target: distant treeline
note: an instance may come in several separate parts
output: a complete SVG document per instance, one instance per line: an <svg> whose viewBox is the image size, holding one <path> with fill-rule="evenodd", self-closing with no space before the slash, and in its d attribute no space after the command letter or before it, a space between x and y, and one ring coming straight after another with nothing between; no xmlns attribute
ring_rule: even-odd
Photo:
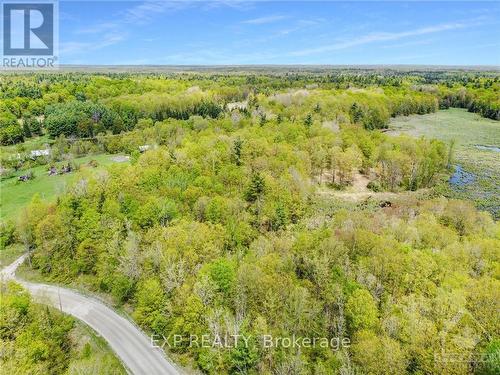
<svg viewBox="0 0 500 375"><path fill-rule="evenodd" d="M167 74L95 74L73 73L18 75L3 75L0 80L0 144L14 144L32 136L46 133L53 137L64 135L70 137L89 137L105 132L116 134L134 129L141 118L159 121L170 118L184 120L192 116L211 118L231 116L235 109L245 116L256 116L264 120L295 121L300 120L335 121L341 124L358 123L369 129L385 128L391 116L431 113L439 108L460 107L495 120L500 120L499 78L492 73L448 72L347 71L334 71L318 73L245 74L201 73ZM228 103L241 103L231 107Z"/></svg>

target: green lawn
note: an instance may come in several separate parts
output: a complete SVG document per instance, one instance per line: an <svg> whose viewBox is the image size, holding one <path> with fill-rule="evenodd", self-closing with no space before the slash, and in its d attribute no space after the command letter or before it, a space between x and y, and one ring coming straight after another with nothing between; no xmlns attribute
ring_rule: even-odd
<svg viewBox="0 0 500 375"><path fill-rule="evenodd" d="M74 163L80 165L80 170L72 173L61 175L49 176L47 171L48 167L47 165L35 167L17 172L12 178L4 179L0 181L0 219L15 219L19 213L21 209L29 203L34 195L38 193L42 199L49 201L54 200L57 196L65 191L79 176L88 171L96 171L107 165L115 163L114 158L118 155L108 155L103 154L88 156L72 160ZM35 179L25 182L18 181L18 176L26 174L28 171L32 171L35 175ZM94 168L87 165L90 160L96 160L98 163L98 167Z"/></svg>
<svg viewBox="0 0 500 375"><path fill-rule="evenodd" d="M500 147L500 122L483 118L478 115L462 109L449 109L430 114L395 118L391 120L390 129L392 134L404 133L416 136L424 136L430 138L436 138L446 142L455 141L455 151L454 164L460 165L465 171L474 175L474 181L460 186L452 186L448 192L451 196L473 200L479 208L488 210L498 217L500 216L500 152L476 147L479 146L487 146Z"/></svg>

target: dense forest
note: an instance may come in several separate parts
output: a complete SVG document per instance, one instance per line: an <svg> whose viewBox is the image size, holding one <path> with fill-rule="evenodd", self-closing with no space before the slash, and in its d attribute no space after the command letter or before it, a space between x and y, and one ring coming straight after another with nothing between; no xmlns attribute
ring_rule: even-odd
<svg viewBox="0 0 500 375"><path fill-rule="evenodd" d="M449 176L454 145L433 140L383 134L391 116L431 113L441 108L460 107L492 119L500 120L499 79L495 74L455 73L340 72L323 73L227 74L203 73L163 74L86 74L74 73L1 76L1 143L12 147L19 157L2 156L2 167L15 170L94 153L126 153L131 163L116 164L95 173L86 173L53 203L36 196L17 221L2 223L2 246L20 243L31 255L31 266L47 280L75 285L109 296L117 306L124 308L143 329L160 337L183 337L170 350L177 362L209 374L498 374L498 357L500 346L499 296L500 226L489 213L477 211L470 202L444 198L435 187ZM345 338L349 344L342 347L263 345L263 336L278 338ZM335 195L361 176L370 177L369 189L391 197L348 202ZM22 141L40 135L47 137L51 155L32 159ZM223 337L226 345L207 347L190 346L189 335ZM250 341L229 346L232 336L241 334ZM9 327L2 321L2 335L12 334ZM9 303L15 316L18 303Z"/></svg>
<svg viewBox="0 0 500 375"><path fill-rule="evenodd" d="M298 73L257 75L205 74L114 74L100 75L68 73L64 74L4 75L0 82L0 144L13 144L35 135L40 135L43 127L52 138L61 135L83 138L109 132L115 134L135 128L141 118L159 121L170 118L186 119L194 115L216 118L227 115L235 109L247 116L257 113L265 121L276 117L281 121L308 121L334 119L341 124L362 124L366 129L385 128L390 116L429 113L441 108L460 107L492 119L500 120L499 77L462 72L451 76L431 72L400 75L395 73L351 72L335 71L329 74Z"/></svg>

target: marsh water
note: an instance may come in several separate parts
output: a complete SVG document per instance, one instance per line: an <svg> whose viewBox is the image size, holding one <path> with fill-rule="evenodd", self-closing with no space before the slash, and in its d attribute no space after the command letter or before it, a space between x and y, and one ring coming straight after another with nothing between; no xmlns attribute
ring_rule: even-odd
<svg viewBox="0 0 500 375"><path fill-rule="evenodd" d="M474 146L478 149L490 151L496 152L500 152L500 147L495 146L479 145Z"/></svg>
<svg viewBox="0 0 500 375"><path fill-rule="evenodd" d="M476 178L474 174L466 171L463 169L461 165L455 165L455 170L453 174L449 179L449 183L454 186L461 186L469 184L475 181Z"/></svg>

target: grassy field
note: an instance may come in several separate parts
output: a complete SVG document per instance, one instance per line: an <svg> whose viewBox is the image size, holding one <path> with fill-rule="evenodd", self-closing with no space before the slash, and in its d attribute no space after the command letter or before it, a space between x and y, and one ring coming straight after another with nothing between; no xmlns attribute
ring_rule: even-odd
<svg viewBox="0 0 500 375"><path fill-rule="evenodd" d="M440 139L447 143L455 141L453 163L461 169L461 173L465 178L456 175L446 192L449 196L472 200L479 208L491 211L496 218L500 217L500 154L497 149L500 145L500 122L486 119L462 109L451 109L425 115L416 115L396 118L391 121L390 128L392 134L404 133L416 136L422 136Z"/></svg>
<svg viewBox="0 0 500 375"><path fill-rule="evenodd" d="M30 169L17 172L13 177L0 180L0 219L15 219L21 209L29 203L35 194L39 194L42 199L49 201L54 200L57 196L65 191L69 185L88 171L96 171L107 165L114 163L117 155L92 155L72 160L74 163L80 165L79 171L61 175L49 176L47 171L48 165L34 167ZM26 182L18 181L18 176L26 174L29 171L34 172L35 178ZM95 160L99 164L96 168L89 166L88 161Z"/></svg>

